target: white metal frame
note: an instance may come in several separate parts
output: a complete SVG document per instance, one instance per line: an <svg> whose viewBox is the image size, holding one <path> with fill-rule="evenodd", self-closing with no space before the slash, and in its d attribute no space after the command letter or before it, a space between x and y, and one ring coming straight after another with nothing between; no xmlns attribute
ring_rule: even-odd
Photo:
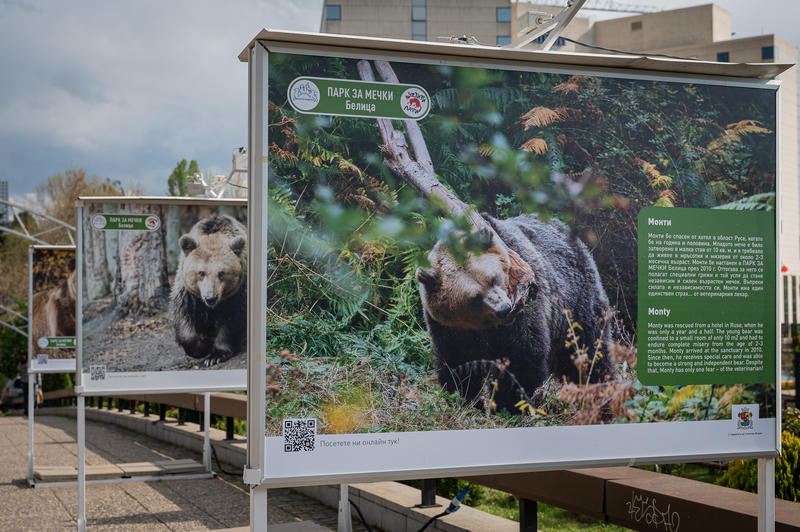
<svg viewBox="0 0 800 532"><path fill-rule="evenodd" d="M149 387L117 389L99 389L87 390L83 385L82 356L83 315L82 311L83 297L83 206L88 203L146 203L188 205L216 205L245 206L247 201L239 199L217 199L130 196L126 197L91 197L79 198L76 203L78 224L76 254L77 281L76 324L76 373L77 421L78 465L78 505L77 526L78 532L84 532L87 526L86 513L86 484L117 483L137 481L211 478L215 476L211 468L210 421L210 391L243 390L245 386L228 386L222 387L206 386L171 387L153 388ZM85 457L86 441L85 400L86 396L98 396L119 395L133 393L180 393L183 392L204 392L204 426L203 463L206 473L196 473L86 481ZM213 370L197 370L208 374ZM58 483L39 484L54 486Z"/></svg>
<svg viewBox="0 0 800 532"><path fill-rule="evenodd" d="M518 55L505 60L482 57L478 59L445 54L434 56L430 54L337 47L328 43L271 41L267 38L254 41L248 51L249 73L249 120L250 194L249 219L250 241L261 241L260 230L266 226L267 135L265 111L268 94L268 52L420 63L495 69L520 70L566 74L583 74L595 76L755 88L775 91L776 105L776 123L780 120L778 101L780 81L770 80L628 69L594 66L583 69L577 66L518 61ZM265 328L258 322L250 321L248 331L249 376L248 381L248 469L245 473L245 481L253 486L251 498L251 530L266 530L266 487L326 484L355 479L369 481L389 479L422 478L483 473L500 473L556 469L572 466L620 465L677 462L718 455L695 454L623 457L589 461L540 465L526 464L464 468L427 468L367 473L308 476L277 481L266 476L267 454L264 433L265 390L263 365L266 351ZM769 483L769 472L774 470L774 457L780 453L780 404L777 398L773 433L774 443L770 451L725 453L729 458L759 457L760 484ZM260 288L253 285L249 290L248 319L266 316L266 293L255 296ZM251 273L247 279L264 278L266 251L264 247L251 255ZM780 181L776 178L776 264L779 264L780 235L777 229L780 218ZM759 490L763 508L774 507L774 491ZM776 362L780 360L780 327L776 326L775 337ZM776 395L780 397L779 363L776 363ZM779 178L780 140L776 144L776 169ZM774 509L771 514L767 511L764 522L774 523ZM776 292L775 305L779 323L778 297ZM259 473L263 476L260 482L255 481ZM779 129L775 138L780 139Z"/></svg>
<svg viewBox="0 0 800 532"><path fill-rule="evenodd" d="M28 455L27 480L29 485L35 487L36 483L34 475L35 454L34 445L35 411L35 400L34 385L38 379L37 374L42 373L61 373L66 372L61 370L50 370L39 368L34 368L33 361L33 351L34 340L32 332L33 300L33 259L34 251L43 249L56 250L70 250L75 251L75 245L33 245L28 247L29 265L28 302L29 321L28 328L28 355L27 359L28 373ZM74 371L65 373L74 373Z"/></svg>

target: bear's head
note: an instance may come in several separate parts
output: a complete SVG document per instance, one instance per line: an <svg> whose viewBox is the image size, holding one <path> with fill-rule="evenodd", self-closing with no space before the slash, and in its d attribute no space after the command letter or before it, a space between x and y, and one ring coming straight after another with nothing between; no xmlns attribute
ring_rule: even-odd
<svg viewBox="0 0 800 532"><path fill-rule="evenodd" d="M507 251L495 241L495 236L487 234L489 242L485 250L478 254L469 253L463 263L459 264L453 257L444 241L438 241L429 255L430 268L417 268L416 278L419 283L421 297L424 308L436 322L448 327L477 330L492 328L508 323L512 317L512 301L509 295L509 277L510 261Z"/></svg>
<svg viewBox="0 0 800 532"><path fill-rule="evenodd" d="M246 279L246 240L236 226L238 222L226 216L216 216L197 223L190 233L183 235L178 241L183 254L181 267L184 285L187 291L202 300L207 307L214 308L222 301L235 294L242 286Z"/></svg>

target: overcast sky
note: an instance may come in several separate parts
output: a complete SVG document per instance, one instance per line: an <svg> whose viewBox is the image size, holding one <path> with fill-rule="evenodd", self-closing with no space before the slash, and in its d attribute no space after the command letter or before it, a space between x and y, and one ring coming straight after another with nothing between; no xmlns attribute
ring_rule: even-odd
<svg viewBox="0 0 800 532"><path fill-rule="evenodd" d="M78 1L48 0L0 0L0 178L9 180L12 197L18 198L32 191L49 176L75 166L99 176L142 185L148 194L166 194L166 178L180 158L197 159L202 171L228 174L232 149L247 143L247 67L235 57L261 28L318 31L323 0L238 0L211 2L195 0ZM800 2L793 0L719 0L715 3L732 12L736 38L774 32L799 45ZM680 7L702 3L682 0L635 0L630 3Z"/></svg>

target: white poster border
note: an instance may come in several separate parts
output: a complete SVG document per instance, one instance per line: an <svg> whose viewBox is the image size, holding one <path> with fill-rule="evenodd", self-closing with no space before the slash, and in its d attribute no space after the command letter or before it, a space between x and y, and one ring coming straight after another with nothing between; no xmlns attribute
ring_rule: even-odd
<svg viewBox="0 0 800 532"><path fill-rule="evenodd" d="M532 429L480 429L474 432L553 429L552 434L563 434L582 428L594 449L599 442L595 430L618 446L620 437L615 432L632 431L633 439L629 452L608 456L583 457L562 455L551 460L532 460L525 454L516 454L517 463L464 463L462 459L496 454L497 445L504 445L508 437L502 435L495 441L484 442L483 452L476 454L452 453L453 448L463 449L465 438L474 436L471 431L438 431L395 433L404 437L413 436L420 439L408 453L410 457L418 459L436 449L450 449L440 456L447 467L400 466L396 468L372 467L361 453L349 461L328 455L323 464L315 462L318 472L311 472L302 467L294 471L278 470L268 461L268 455L278 454L281 458L274 461L281 467L302 464L310 455L306 452L301 460L286 460L281 436L257 436L265 433L265 378L252 375L253 370L263 364L267 341L264 334L248 330L248 366L251 372L248 379L249 426L254 428L248 434L248 469L261 473L261 486L286 487L356 480L389 480L429 478L474 474L497 474L581 467L662 463L721 458L774 458L780 455L780 328L777 319L775 335L776 375L776 418L765 418L760 420L765 427L751 445L741 445L725 439L718 428L711 432L711 443L723 446L718 448L704 443L687 447L685 452L655 452L658 447L642 449L644 443L656 445L663 441L676 442L667 436L670 432L683 435L683 442L699 439L694 431L703 424L703 435L715 424L732 423L728 420L597 425L557 427L539 427ZM776 115L776 211L775 244L776 264L780 263L780 235L776 228L780 217L780 139L778 135L780 81L599 67L580 69L567 65L541 65L446 56L436 57L365 50L339 49L332 45L275 43L266 39L255 41L249 52L250 94L249 182L251 197L248 219L252 241L266 227L268 155L268 133L264 117L269 95L269 51L301 55L314 55L467 67L545 72L742 87L774 91ZM260 301L250 300L247 315L266 317L266 293ZM265 267L266 253L251 256L249 280ZM332 470L333 465L342 464L359 464L359 471ZM363 438L372 434L321 435L317 438ZM776 283L775 305L776 317L780 316L778 287ZM557 447L564 445L557 437L549 444ZM451 441L452 445L440 445L442 438ZM376 433L383 438L392 433ZM660 436L651 439L649 431Z"/></svg>
<svg viewBox="0 0 800 532"><path fill-rule="evenodd" d="M212 369L201 370L124 372L106 373L104 384L91 380L89 373L83 371L83 243L84 234L83 213L84 205L98 203L180 205L222 205L243 207L247 205L247 200L228 198L200 198L148 196L110 196L106 197L81 197L76 200L77 228L76 264L78 275L78 289L76 305L76 394L85 396L98 395L144 393L169 393L227 391L247 390L247 369L224 370Z"/></svg>

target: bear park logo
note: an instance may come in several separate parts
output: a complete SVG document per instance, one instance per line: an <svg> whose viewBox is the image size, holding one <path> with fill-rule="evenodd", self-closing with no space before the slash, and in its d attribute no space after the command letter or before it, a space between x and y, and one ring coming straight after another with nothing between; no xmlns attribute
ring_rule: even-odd
<svg viewBox="0 0 800 532"><path fill-rule="evenodd" d="M315 108L318 104L320 100L320 91L317 85L312 81L304 79L294 84L290 89L290 100L294 107L302 111L309 111Z"/></svg>
<svg viewBox="0 0 800 532"><path fill-rule="evenodd" d="M161 223L159 218L154 215L150 215L145 219L144 223L146 228L151 231L155 231L160 227Z"/></svg>
<svg viewBox="0 0 800 532"><path fill-rule="evenodd" d="M105 216L101 214L97 214L92 219L92 224L96 229L101 230L107 225L107 220Z"/></svg>
<svg viewBox="0 0 800 532"><path fill-rule="evenodd" d="M426 115L430 107L430 99L426 92L415 87L410 87L403 92L401 96L401 104L403 112L411 118L419 118Z"/></svg>

